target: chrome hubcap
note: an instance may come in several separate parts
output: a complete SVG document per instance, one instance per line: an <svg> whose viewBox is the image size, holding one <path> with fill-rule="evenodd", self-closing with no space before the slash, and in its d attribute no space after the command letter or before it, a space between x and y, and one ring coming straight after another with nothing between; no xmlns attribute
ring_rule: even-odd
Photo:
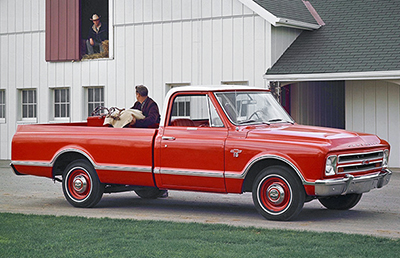
<svg viewBox="0 0 400 258"><path fill-rule="evenodd" d="M272 184L272 185L268 187L267 192L268 199L275 204L279 204L283 202L285 197L285 193L283 187L278 184Z"/></svg>
<svg viewBox="0 0 400 258"><path fill-rule="evenodd" d="M73 181L73 187L76 192L81 193L85 192L85 191L87 188L87 182L85 177L81 175L79 175L75 177Z"/></svg>

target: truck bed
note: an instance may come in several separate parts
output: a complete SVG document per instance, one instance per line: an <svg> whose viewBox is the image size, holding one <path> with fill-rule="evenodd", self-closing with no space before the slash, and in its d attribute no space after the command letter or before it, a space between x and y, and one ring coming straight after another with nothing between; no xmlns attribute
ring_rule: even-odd
<svg viewBox="0 0 400 258"><path fill-rule="evenodd" d="M13 140L12 147L13 164L18 173L42 176L52 178L59 173L53 166L60 156L66 157L69 155L80 155L90 160L97 171L100 181L104 183L140 185L145 186L153 186L154 184L152 173L153 169L153 159L152 155L153 141L158 129L122 128L103 127L101 122L96 125L85 122L81 123L51 124L43 124L25 125L19 126Z"/></svg>

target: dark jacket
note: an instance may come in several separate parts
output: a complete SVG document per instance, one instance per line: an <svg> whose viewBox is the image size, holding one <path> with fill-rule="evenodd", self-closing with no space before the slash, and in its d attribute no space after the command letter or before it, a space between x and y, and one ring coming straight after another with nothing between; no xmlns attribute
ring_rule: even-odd
<svg viewBox="0 0 400 258"><path fill-rule="evenodd" d="M135 102L135 103L131 109L136 109L141 110L143 114L145 117L145 119L137 120L133 127L140 128L157 128L159 124L160 120L160 116L158 107L156 103L151 98L147 97L143 104L143 106L139 101Z"/></svg>
<svg viewBox="0 0 400 258"><path fill-rule="evenodd" d="M103 41L108 39L108 28L106 24L103 23L102 22L98 32L94 31L93 27L94 25L91 27L90 27L88 35L88 39L91 38L95 41L95 42L100 43Z"/></svg>

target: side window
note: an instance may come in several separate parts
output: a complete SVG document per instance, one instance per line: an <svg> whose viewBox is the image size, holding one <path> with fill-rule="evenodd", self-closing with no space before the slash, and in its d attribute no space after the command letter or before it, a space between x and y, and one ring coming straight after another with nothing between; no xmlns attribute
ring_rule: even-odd
<svg viewBox="0 0 400 258"><path fill-rule="evenodd" d="M223 124L217 113L215 108L207 95L203 94L201 95L179 95L174 98L171 115L169 122L170 127L171 126L198 127L198 126L205 127L223 127Z"/></svg>
<svg viewBox="0 0 400 258"><path fill-rule="evenodd" d="M4 123L5 121L6 108L5 97L5 90L0 90L0 123Z"/></svg>
<svg viewBox="0 0 400 258"><path fill-rule="evenodd" d="M70 117L70 100L69 89L67 88L61 88L59 89L55 89L53 90L54 108L53 113L54 111L54 119L57 120L65 119Z"/></svg>
<svg viewBox="0 0 400 258"><path fill-rule="evenodd" d="M215 107L212 103L210 99L211 98L207 98L208 100L208 104L210 112L210 126L213 127L224 127L223 123L220 117L217 112Z"/></svg>
<svg viewBox="0 0 400 258"><path fill-rule="evenodd" d="M88 87L87 90L87 116L91 116L92 113L96 107L100 106L104 106L105 102L104 101L104 88L102 87Z"/></svg>
<svg viewBox="0 0 400 258"><path fill-rule="evenodd" d="M21 114L22 120L36 120L37 116L37 100L36 91L35 89L31 89L29 90L21 90L21 102L22 110Z"/></svg>
<svg viewBox="0 0 400 258"><path fill-rule="evenodd" d="M190 117L190 105L191 97L189 96L181 96L176 98L173 105L172 114L173 117Z"/></svg>

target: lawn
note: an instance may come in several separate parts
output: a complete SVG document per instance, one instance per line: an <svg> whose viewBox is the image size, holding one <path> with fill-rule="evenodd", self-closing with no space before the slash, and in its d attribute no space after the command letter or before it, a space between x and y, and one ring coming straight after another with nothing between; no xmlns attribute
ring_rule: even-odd
<svg viewBox="0 0 400 258"><path fill-rule="evenodd" d="M322 233L235 227L224 225L216 225L192 223L182 223L151 221L142 221L122 219L70 217L64 216L59 217L0 213L0 257L131 257L278 257L397 257L400 253L400 241L392 239L358 235L351 235L339 233Z"/></svg>

